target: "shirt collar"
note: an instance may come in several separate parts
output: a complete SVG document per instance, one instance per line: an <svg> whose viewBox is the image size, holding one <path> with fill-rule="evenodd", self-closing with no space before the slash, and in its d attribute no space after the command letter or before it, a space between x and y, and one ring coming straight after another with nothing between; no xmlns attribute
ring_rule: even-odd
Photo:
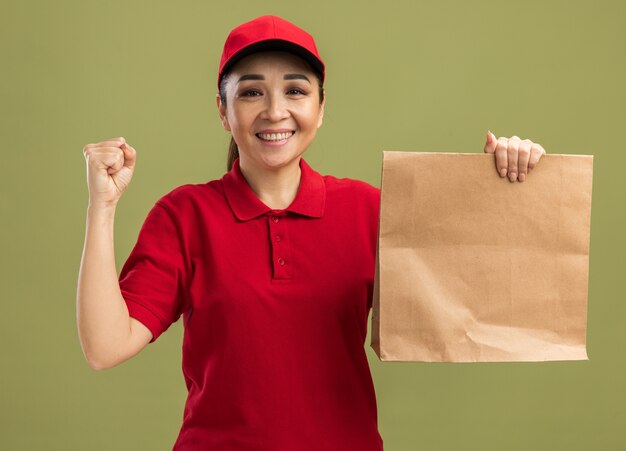
<svg viewBox="0 0 626 451"><path fill-rule="evenodd" d="M231 170L221 178L226 198L233 212L238 219L245 221L273 210L258 198L244 177L239 166L239 157L234 162ZM315 218L322 218L324 210L326 193L324 178L309 166L304 159L300 157L301 178L297 194L290 206L284 210Z"/></svg>

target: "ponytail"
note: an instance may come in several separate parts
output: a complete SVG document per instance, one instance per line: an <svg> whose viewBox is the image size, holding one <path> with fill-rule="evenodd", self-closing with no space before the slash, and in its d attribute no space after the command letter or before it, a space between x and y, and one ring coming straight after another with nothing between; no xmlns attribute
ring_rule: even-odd
<svg viewBox="0 0 626 451"><path fill-rule="evenodd" d="M227 170L229 173L232 168L234 162L239 156L238 146L237 145L235 141L231 136L230 142L228 150L227 165Z"/></svg>

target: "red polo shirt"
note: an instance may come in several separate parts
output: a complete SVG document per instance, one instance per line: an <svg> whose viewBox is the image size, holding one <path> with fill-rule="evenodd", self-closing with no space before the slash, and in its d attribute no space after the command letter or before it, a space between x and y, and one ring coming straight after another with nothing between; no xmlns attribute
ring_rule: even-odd
<svg viewBox="0 0 626 451"><path fill-rule="evenodd" d="M301 178L298 194L288 209L272 210L257 198L240 171L239 160L220 180L179 186L159 199L148 214L137 241L121 271L118 281L130 315L145 324L153 333L152 343L182 315L184 327L182 367L188 392L183 423L173 450L320 451L383 450L382 440L378 431L375 392L364 347L373 286L380 194L379 189L359 180L320 175L300 158Z"/></svg>

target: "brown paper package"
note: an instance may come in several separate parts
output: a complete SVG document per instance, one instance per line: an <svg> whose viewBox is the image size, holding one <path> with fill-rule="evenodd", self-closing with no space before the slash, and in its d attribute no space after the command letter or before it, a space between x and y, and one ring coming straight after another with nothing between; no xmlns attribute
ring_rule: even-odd
<svg viewBox="0 0 626 451"><path fill-rule="evenodd" d="M512 182L496 174L494 154L482 154L384 151L381 187L381 206L373 305L371 346L382 361L475 362L586 360L586 328L593 156L546 154L523 182Z"/></svg>

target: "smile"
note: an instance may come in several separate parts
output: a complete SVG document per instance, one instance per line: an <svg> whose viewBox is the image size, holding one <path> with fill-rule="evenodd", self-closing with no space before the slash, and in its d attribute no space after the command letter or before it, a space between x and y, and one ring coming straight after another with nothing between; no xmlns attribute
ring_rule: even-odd
<svg viewBox="0 0 626 451"><path fill-rule="evenodd" d="M267 134L265 133L258 133L255 135L259 138L264 141L275 142L283 141L291 137L295 132L291 131L292 132L276 133L271 133Z"/></svg>

